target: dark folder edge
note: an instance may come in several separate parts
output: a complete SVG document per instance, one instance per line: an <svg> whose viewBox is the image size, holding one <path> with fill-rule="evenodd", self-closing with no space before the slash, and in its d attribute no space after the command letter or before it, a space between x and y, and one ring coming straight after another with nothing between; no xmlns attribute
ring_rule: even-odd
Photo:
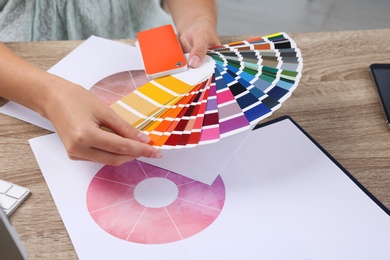
<svg viewBox="0 0 390 260"><path fill-rule="evenodd" d="M308 138L334 163L357 185L362 191L386 213L390 216L390 210L378 199L369 191L350 173L327 151L312 137L295 121L290 117L290 116L286 115L271 120L266 122L257 124L252 130L254 130L285 120L290 120L301 132L305 134L307 138Z"/></svg>

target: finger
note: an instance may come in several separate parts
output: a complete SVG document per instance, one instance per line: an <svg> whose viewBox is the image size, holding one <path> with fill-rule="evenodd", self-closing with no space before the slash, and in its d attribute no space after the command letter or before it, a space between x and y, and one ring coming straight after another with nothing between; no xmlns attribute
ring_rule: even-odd
<svg viewBox="0 0 390 260"><path fill-rule="evenodd" d="M191 51L192 47L192 46L188 39L185 35L181 35L179 38L182 49L184 53L189 53Z"/></svg>
<svg viewBox="0 0 390 260"><path fill-rule="evenodd" d="M76 155L68 154L69 158L73 160L84 161L90 161L104 164L106 165L119 166L125 163L133 160L137 158L133 156L121 155L114 154L104 151L97 149L91 148L85 151L84 151L82 155Z"/></svg>
<svg viewBox="0 0 390 260"><path fill-rule="evenodd" d="M130 156L136 158L142 156L150 158L161 158L162 156L161 152L153 146L134 140L122 137L114 133L105 131L97 128L93 131L89 131L89 133L82 137L72 138L78 142L74 142L66 146L69 156L74 158L79 157L87 159L96 161L98 159L93 159L92 153L91 149L95 149L119 156L121 155L126 156ZM98 161L104 159L99 157Z"/></svg>
<svg viewBox="0 0 390 260"><path fill-rule="evenodd" d="M136 140L121 137L113 133L108 132L101 130L99 130L96 138L94 138L92 147L110 152L114 154L123 155L130 155L138 157L141 156L155 158L161 158L161 152L156 148L148 144L143 143Z"/></svg>
<svg viewBox="0 0 390 260"><path fill-rule="evenodd" d="M89 148L82 150L84 149L78 149L77 153L72 153L70 150L68 153L68 157L73 160L79 160L88 161L117 166L129 161L133 160L141 156L136 155L131 155L113 153L108 151L90 147ZM150 158L154 158L158 159L162 156L144 156Z"/></svg>
<svg viewBox="0 0 390 260"><path fill-rule="evenodd" d="M144 143L149 143L150 141L150 137L143 133L127 122L113 111L111 110L110 110L108 115L104 117L102 123L101 121L101 125L108 128L114 132L115 133L123 137L135 140L137 140Z"/></svg>
<svg viewBox="0 0 390 260"><path fill-rule="evenodd" d="M192 48L190 52L189 60L189 64L191 68L196 68L201 64L203 60L206 55L208 46L208 41L207 34L203 33L198 35L192 39Z"/></svg>

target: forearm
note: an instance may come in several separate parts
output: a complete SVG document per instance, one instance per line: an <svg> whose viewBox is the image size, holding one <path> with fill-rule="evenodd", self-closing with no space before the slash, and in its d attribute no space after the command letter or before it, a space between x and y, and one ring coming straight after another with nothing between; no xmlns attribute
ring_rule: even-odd
<svg viewBox="0 0 390 260"><path fill-rule="evenodd" d="M54 84L56 85L63 80L58 77L48 73L45 71L40 69L25 61L12 52L6 45L0 42L0 96L18 103L35 111L46 117L46 108L49 99L51 86Z"/></svg>

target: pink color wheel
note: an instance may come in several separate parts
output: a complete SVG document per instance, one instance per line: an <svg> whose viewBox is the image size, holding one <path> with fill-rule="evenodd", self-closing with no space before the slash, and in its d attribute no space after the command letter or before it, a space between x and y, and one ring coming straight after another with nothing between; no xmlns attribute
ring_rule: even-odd
<svg viewBox="0 0 390 260"><path fill-rule="evenodd" d="M225 199L225 190L224 183L219 175L212 185L207 185L151 165L135 160L119 167L105 166L95 175L90 184L87 193L87 204L88 210L95 222L108 233L120 239L141 244L161 244L182 240L200 232L212 224L219 215L223 207Z"/></svg>

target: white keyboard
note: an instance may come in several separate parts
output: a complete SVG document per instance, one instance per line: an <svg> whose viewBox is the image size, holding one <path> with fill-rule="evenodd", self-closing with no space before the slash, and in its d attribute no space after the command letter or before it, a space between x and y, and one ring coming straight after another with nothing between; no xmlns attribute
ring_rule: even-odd
<svg viewBox="0 0 390 260"><path fill-rule="evenodd" d="M27 197L30 193L29 189L0 179L0 210L2 209L8 217L9 216L15 211L15 210Z"/></svg>

